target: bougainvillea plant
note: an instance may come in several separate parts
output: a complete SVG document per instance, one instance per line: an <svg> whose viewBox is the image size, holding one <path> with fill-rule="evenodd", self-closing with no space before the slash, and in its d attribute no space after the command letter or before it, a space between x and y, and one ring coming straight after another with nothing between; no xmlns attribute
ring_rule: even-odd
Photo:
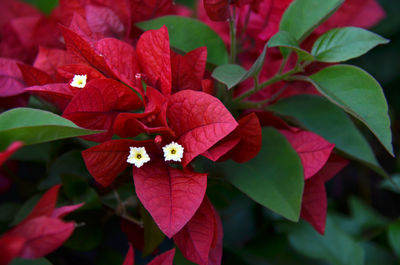
<svg viewBox="0 0 400 265"><path fill-rule="evenodd" d="M192 3L192 8L169 1L60 0L57 8L45 15L28 4L12 0L1 2L0 37L0 140L1 192L8 200L13 201L16 190L24 197L34 196L21 206L12 201L4 205L1 211L11 211L0 220L7 224L0 238L0 264L18 264L26 259L70 265L78 255L70 251L97 252L96 264L172 264L218 265L223 264L256 264L224 261L223 237L235 238L236 231L242 240L251 222L239 225L234 233L227 235L223 227L247 209L245 205L221 219L219 210L245 196L243 200L257 206L261 215L275 222L274 235L286 234L293 248L310 257L323 259L334 264L364 264L364 250L346 235L342 235L327 215L328 203L325 184L352 161L387 178L360 129L371 132L389 154L394 156L388 106L380 84L367 71L346 62L390 41L366 29L378 23L386 14L375 0L236 0L205 0ZM326 255L321 251L305 250L301 242L305 230L313 234L316 242L322 238L342 244L343 252ZM118 241L125 253L115 253L111 261L105 250L110 233L121 236L108 242ZM26 179L15 173L31 170L36 177ZM225 248L234 253L240 246L229 245ZM92 264L94 259L86 256L85 263ZM61 256L72 256L63 262Z"/></svg>

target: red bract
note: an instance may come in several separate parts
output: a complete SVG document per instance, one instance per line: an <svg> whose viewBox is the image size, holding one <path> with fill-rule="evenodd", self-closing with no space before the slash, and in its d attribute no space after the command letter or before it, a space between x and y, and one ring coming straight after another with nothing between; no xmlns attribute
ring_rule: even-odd
<svg viewBox="0 0 400 265"><path fill-rule="evenodd" d="M149 0L145 1L139 0L132 0L131 2L130 0L132 17L132 22L137 22L154 18L160 16L165 15L171 12L173 1L171 0Z"/></svg>
<svg viewBox="0 0 400 265"><path fill-rule="evenodd" d="M181 231L174 236L174 240L184 256L189 260L199 265L206 264L220 264L222 255L222 227L218 216L216 212L207 197L205 197L200 207L192 218Z"/></svg>
<svg viewBox="0 0 400 265"><path fill-rule="evenodd" d="M214 161L218 160L221 156L221 160L231 159L239 163L243 163L248 161L255 157L261 149L262 141L262 133L260 123L255 113L250 113L250 114L238 120L238 127L230 134L222 140L220 144L215 145L215 146L207 152L212 154L214 158L207 157ZM232 147L228 149L231 145Z"/></svg>
<svg viewBox="0 0 400 265"><path fill-rule="evenodd" d="M206 11L209 18L214 21L225 21L230 18L229 7L229 1L227 0L204 0L204 7Z"/></svg>
<svg viewBox="0 0 400 265"><path fill-rule="evenodd" d="M298 154L301 160L304 170L304 176L306 180L310 178L316 174L326 163L335 145L328 142L318 135L314 133L305 131L298 130L297 132L294 132L286 130L279 131L284 135L295 150Z"/></svg>
<svg viewBox="0 0 400 265"><path fill-rule="evenodd" d="M205 152L220 140L226 136L237 127L237 123L230 113L218 99L205 93L187 90L172 95L169 105L167 113L169 124L175 133L178 142L186 149L181 163L185 166L197 156Z"/></svg>
<svg viewBox="0 0 400 265"><path fill-rule="evenodd" d="M113 135L112 128L114 120L118 113L125 110L134 110L140 108L142 105L141 101L135 92L134 92L129 88L118 82L111 79L95 79L88 83L71 101L65 110L63 116L71 120L81 127L98 130L105 130L106 132L85 138L100 142L111 139L112 135Z"/></svg>
<svg viewBox="0 0 400 265"><path fill-rule="evenodd" d="M332 154L328 161L320 171L315 175L309 179L305 181L305 184L301 212L301 217L310 223L320 234L324 234L325 226L326 222L327 206L327 201L325 187L325 183L333 177L338 173L348 164L347 160L337 155Z"/></svg>
<svg viewBox="0 0 400 265"><path fill-rule="evenodd" d="M173 264L173 260L175 253L175 249L172 249L154 258L148 265L171 265ZM123 263L123 265L134 265L134 250L132 246L130 244L129 247L127 254Z"/></svg>
<svg viewBox="0 0 400 265"><path fill-rule="evenodd" d="M22 142L13 142L13 143L8 146L10 147L6 147L8 148L2 152L0 152L0 166L2 166L5 161L14 153L20 148L24 145L23 144Z"/></svg>
<svg viewBox="0 0 400 265"><path fill-rule="evenodd" d="M18 66L18 61L10 59L0 58L0 98L5 98L20 95L25 92L24 90L25 84L22 75Z"/></svg>
<svg viewBox="0 0 400 265"><path fill-rule="evenodd" d="M141 66L143 73L148 76L150 83L153 87L157 87L158 81L159 83L160 90L166 95L170 94L171 90L172 77L171 74L171 64L169 40L167 28L164 26L158 30L151 30L143 33L137 44L137 57Z"/></svg>
<svg viewBox="0 0 400 265"><path fill-rule="evenodd" d="M96 180L98 182L105 187L109 186L120 173L127 168L128 164L126 160L129 154L129 147L139 147L144 146L148 151L152 150L153 146L152 141L137 141L125 139L116 140L108 141L99 145L90 148L82 152L82 155L85 161L86 166L91 174ZM104 163L105 160L108 163Z"/></svg>
<svg viewBox="0 0 400 265"><path fill-rule="evenodd" d="M172 79L172 87L174 92L187 89L194 90L202 90L202 80L204 75L206 63L207 55L207 51L206 47L202 47L187 53L183 56L175 53L171 51L171 57Z"/></svg>
<svg viewBox="0 0 400 265"><path fill-rule="evenodd" d="M183 171L170 167L163 162L153 161L133 171L133 175L137 194L140 200L152 216L154 220L163 232L170 238L176 234L190 219L194 214L202 202L206 190L207 182L207 175L195 173L187 170Z"/></svg>
<svg viewBox="0 0 400 265"><path fill-rule="evenodd" d="M32 211L21 223L0 237L0 264L5 265L9 263L14 257L30 258L28 259L43 257L61 246L71 235L75 227L74 222L63 222L60 218L84 205L82 204L55 208L58 194L61 185L56 185L44 194Z"/></svg>

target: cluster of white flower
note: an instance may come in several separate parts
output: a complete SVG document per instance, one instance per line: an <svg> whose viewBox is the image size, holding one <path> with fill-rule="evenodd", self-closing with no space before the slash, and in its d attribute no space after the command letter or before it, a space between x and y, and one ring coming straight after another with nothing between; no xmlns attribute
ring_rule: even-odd
<svg viewBox="0 0 400 265"><path fill-rule="evenodd" d="M144 164L150 161L150 158L146 151L145 147L130 147L130 153L127 159L127 162L133 164L138 168L139 168ZM171 142L171 143L163 147L164 157L165 161L170 161L181 162L181 160L183 156L184 148L179 144L175 142Z"/></svg>

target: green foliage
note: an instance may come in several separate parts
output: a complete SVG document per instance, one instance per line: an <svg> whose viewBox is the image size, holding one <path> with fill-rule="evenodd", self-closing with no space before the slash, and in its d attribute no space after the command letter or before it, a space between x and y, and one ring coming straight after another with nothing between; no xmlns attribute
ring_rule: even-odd
<svg viewBox="0 0 400 265"><path fill-rule="evenodd" d="M387 103L380 84L371 76L366 72L358 67L347 65L337 65L328 67L309 77L311 83L326 97L331 101L361 121L373 132L389 153L393 155L392 137Z"/></svg>
<svg viewBox="0 0 400 265"><path fill-rule="evenodd" d="M324 1L316 0L295 0L289 7L285 12L280 23L280 30L290 32L299 43L306 38L317 26L321 24L335 12L345 0L328 0Z"/></svg>
<svg viewBox="0 0 400 265"><path fill-rule="evenodd" d="M41 195L39 194L37 194L35 195L24 202L15 215L12 222L11 221L10 226L13 226L19 223L27 217L41 197Z"/></svg>
<svg viewBox="0 0 400 265"><path fill-rule="evenodd" d="M57 6L59 1L57 0L24 0L22 1L30 3L34 5L40 10L47 14L50 14L53 9Z"/></svg>
<svg viewBox="0 0 400 265"><path fill-rule="evenodd" d="M268 42L268 47L283 47L292 50L298 54L300 60L303 61L312 61L315 59L314 58L309 52L305 50L300 48L296 40L289 32L284 31L280 31L274 35ZM284 55L285 57L285 52Z"/></svg>
<svg viewBox="0 0 400 265"><path fill-rule="evenodd" d="M229 161L221 164L228 179L231 183L254 200L264 206L292 221L298 221L300 213L300 209L304 183L303 169L299 158L297 154L292 148L283 135L274 129L266 127L263 131L263 144L260 153L252 160L244 164L238 164Z"/></svg>
<svg viewBox="0 0 400 265"><path fill-rule="evenodd" d="M158 29L164 25L168 28L171 46L183 52L187 52L203 46L207 47L208 54L207 58L208 62L215 65L219 65L228 63L228 54L224 43L217 33L204 23L194 19L185 17L175 16L164 16L154 19L138 23L135 25L143 30Z"/></svg>
<svg viewBox="0 0 400 265"><path fill-rule="evenodd" d="M301 125L323 137L330 142L335 144L335 147L349 156L366 164L380 174L386 175L379 165L369 144L345 112L338 107L322 97L309 95L299 95L282 100L267 108L281 115L295 118Z"/></svg>
<svg viewBox="0 0 400 265"><path fill-rule="evenodd" d="M11 265L51 265L51 264L48 260L44 258L34 259L35 260L30 259L26 259L16 258L18 259L14 259L10 264Z"/></svg>
<svg viewBox="0 0 400 265"><path fill-rule="evenodd" d="M79 127L70 121L50 112L35 109L23 108L16 108L0 114L0 137L2 140L0 143L0 150L4 149L11 143L15 141L22 141L26 145L34 144L68 138L93 134L98 133L98 131L87 130Z"/></svg>
<svg viewBox="0 0 400 265"><path fill-rule="evenodd" d="M214 78L227 86L228 89L230 89L236 85L243 81L243 77L247 74L247 72L244 68L239 65L233 64L223 64L225 65L221 65L214 69L212 76Z"/></svg>
<svg viewBox="0 0 400 265"><path fill-rule="evenodd" d="M347 27L343 28L339 28L330 30L318 38L312 49L312 55L314 55L316 60L323 62L340 62L361 56L378 45L383 44L387 44L389 40L367 30L361 28L351 27Z"/></svg>
<svg viewBox="0 0 400 265"><path fill-rule="evenodd" d="M387 233L390 245L395 252L398 258L400 258L400 221L398 220L390 225L388 228L388 232Z"/></svg>
<svg viewBox="0 0 400 265"><path fill-rule="evenodd" d="M364 250L358 243L344 232L328 217L324 236L317 233L310 225L303 222L297 224L289 235L289 240L292 246L299 252L307 256L318 259L321 259L333 265L364 265Z"/></svg>

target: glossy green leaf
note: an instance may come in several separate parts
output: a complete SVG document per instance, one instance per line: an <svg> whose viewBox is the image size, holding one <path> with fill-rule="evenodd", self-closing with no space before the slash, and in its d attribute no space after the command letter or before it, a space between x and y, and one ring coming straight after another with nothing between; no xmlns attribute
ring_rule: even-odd
<svg viewBox="0 0 400 265"><path fill-rule="evenodd" d="M165 16L142 22L136 24L136 26L143 30L158 29L164 25L168 28L171 46L176 48L184 52L188 52L199 47L206 46L208 55L207 59L211 64L219 65L228 63L228 55L226 47L223 41L216 32L212 30L209 26L198 20L186 17L178 16Z"/></svg>
<svg viewBox="0 0 400 265"><path fill-rule="evenodd" d="M331 101L364 123L376 136L389 153L393 155L392 138L390 124L390 120L388 114L388 106L382 89L380 85L373 77L363 70L357 67L348 65L335 65L323 69L317 73L310 76L311 83L326 97Z"/></svg>
<svg viewBox="0 0 400 265"><path fill-rule="evenodd" d="M0 116L0 150L4 148L14 141L22 141L26 145L39 143L74 137L99 133L99 131L94 131L81 128L76 125L72 122L62 117L47 111L25 108L17 108L4 112Z"/></svg>
<svg viewBox="0 0 400 265"><path fill-rule="evenodd" d="M364 252L362 247L353 239L345 233L328 217L324 236L319 234L308 224L304 222L297 224L293 231L289 235L289 240L292 246L299 252L309 257L323 260L333 265L364 265Z"/></svg>
<svg viewBox="0 0 400 265"><path fill-rule="evenodd" d="M140 207L140 211L143 222L144 232L144 241L143 256L147 256L154 252L154 251L163 241L165 237L165 236L158 227L151 216L144 207Z"/></svg>
<svg viewBox="0 0 400 265"><path fill-rule="evenodd" d="M367 241L369 242L364 242L361 244L364 250L365 256L365 265L375 265L379 264L392 265L398 265L398 262L396 262L396 259L389 249L371 241Z"/></svg>
<svg viewBox="0 0 400 265"><path fill-rule="evenodd" d="M233 64L223 64L225 65L221 65L214 69L212 76L213 78L226 85L228 89L230 89L241 82L243 77L245 76L247 72L244 68L239 65Z"/></svg>
<svg viewBox="0 0 400 265"><path fill-rule="evenodd" d="M270 39L268 43L268 47L283 47L292 50L297 53L301 61L313 61L314 59L313 55L312 55L307 51L300 48L296 40L289 32L284 31L280 31L277 33Z"/></svg>
<svg viewBox="0 0 400 265"><path fill-rule="evenodd" d="M380 174L385 176L385 172L381 168L378 163L370 146L364 137L354 124L346 113L338 107L322 97L313 95L300 95L284 99L269 107L268 109L281 115L295 118L300 124L309 130L314 132L326 139L328 141L335 144L335 147L352 158L364 163Z"/></svg>
<svg viewBox="0 0 400 265"><path fill-rule="evenodd" d="M320 36L314 44L311 54L315 56L316 60L323 62L340 62L361 56L378 45L388 43L388 40L374 33L364 29L355 27L346 27L344 28L339 28L333 29Z"/></svg>
<svg viewBox="0 0 400 265"><path fill-rule="evenodd" d="M321 24L335 12L340 6L344 1L344 0L295 0L289 7L285 12L281 20L280 26L280 30L286 31L292 34L299 43L306 38L313 30Z"/></svg>
<svg viewBox="0 0 400 265"><path fill-rule="evenodd" d="M225 177L235 186L255 201L260 204L292 221L298 221L300 213L302 196L304 183L303 169L299 157L283 135L273 128L265 128L263 131L263 142L261 151L255 158L246 163L240 164L230 161L218 164Z"/></svg>
<svg viewBox="0 0 400 265"><path fill-rule="evenodd" d="M400 258L400 221L397 221L389 226L387 235L388 235L389 242L392 248L395 252L398 258Z"/></svg>

